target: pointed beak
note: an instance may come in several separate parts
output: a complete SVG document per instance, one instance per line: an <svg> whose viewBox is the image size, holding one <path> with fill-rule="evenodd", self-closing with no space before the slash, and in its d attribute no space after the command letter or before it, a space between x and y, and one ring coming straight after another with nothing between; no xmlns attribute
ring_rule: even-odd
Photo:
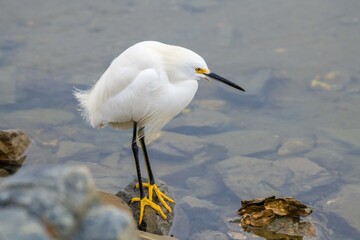
<svg viewBox="0 0 360 240"><path fill-rule="evenodd" d="M228 85L232 87L245 92L245 90L243 88L236 84L212 72L208 73L202 73L205 75L215 80L219 81Z"/></svg>

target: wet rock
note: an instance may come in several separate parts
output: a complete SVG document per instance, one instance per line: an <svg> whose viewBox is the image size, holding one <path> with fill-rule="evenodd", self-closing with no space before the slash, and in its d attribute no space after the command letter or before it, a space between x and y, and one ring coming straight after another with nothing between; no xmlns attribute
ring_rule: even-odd
<svg viewBox="0 0 360 240"><path fill-rule="evenodd" d="M205 140L208 142L225 147L228 151L228 156L250 155L276 151L280 143L280 137L277 135L267 131L247 131L234 131L210 136Z"/></svg>
<svg viewBox="0 0 360 240"><path fill-rule="evenodd" d="M282 144L278 150L278 155L281 156L288 156L307 152L311 150L314 146L314 141L313 141L309 139L297 138L293 138L287 140Z"/></svg>
<svg viewBox="0 0 360 240"><path fill-rule="evenodd" d="M329 172L325 169L305 158L292 158L273 161L247 157L235 157L222 161L214 165L213 168L221 174L226 186L242 199L260 197L265 197L271 195L290 195L292 196L309 191L318 187L331 184L334 180Z"/></svg>
<svg viewBox="0 0 360 240"><path fill-rule="evenodd" d="M18 129L12 129L10 130L6 130L0 131L0 161L5 160L12 161L16 161L21 158L31 142L29 138L22 130Z"/></svg>
<svg viewBox="0 0 360 240"><path fill-rule="evenodd" d="M20 234L27 234L26 228L30 224L36 224L35 229L39 228L39 234L44 232L46 237L38 239L137 239L134 222L131 216L125 211L121 211L113 207L100 205L94 183L89 172L85 167L79 166L70 166L48 167L43 166L42 168L29 168L20 172L1 183L0 188L0 215L3 216L2 211L6 211L11 208L17 211L22 210L32 218L28 221L24 222L19 218L10 217L5 219L0 217L0 232L5 232L5 226L13 232ZM4 224L10 222L16 223L10 226ZM3 239L14 239L12 235L10 238L0 238ZM19 230L24 229L22 233Z"/></svg>
<svg viewBox="0 0 360 240"><path fill-rule="evenodd" d="M194 234L191 239L196 240L202 240L206 239L217 240L226 240L230 239L226 235L222 233L217 231L206 230L200 233Z"/></svg>
<svg viewBox="0 0 360 240"><path fill-rule="evenodd" d="M167 220L164 220L161 216L157 214L155 210L150 207L146 207L144 217L139 229L146 232L161 235L168 235L174 218L174 211L168 213L165 208L163 208L161 203L158 200L154 194L153 199L155 203L162 207L163 212L167 215ZM124 190L117 193L116 196L120 197L124 202L130 203L131 199L135 197L139 197L139 189L135 187L137 180L132 181ZM166 195L173 199L175 199L169 191L167 185L163 182L157 178L156 183L159 189ZM134 219L139 219L140 207L138 202L129 204L133 213ZM144 193L146 197L148 194L147 188L144 188ZM171 204L168 205L173 209L175 207ZM144 182L147 182L147 179L143 179Z"/></svg>

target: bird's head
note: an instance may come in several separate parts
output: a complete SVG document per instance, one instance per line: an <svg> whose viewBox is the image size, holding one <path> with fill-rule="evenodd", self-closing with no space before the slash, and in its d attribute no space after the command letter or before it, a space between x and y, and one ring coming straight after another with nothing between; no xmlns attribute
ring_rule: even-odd
<svg viewBox="0 0 360 240"><path fill-rule="evenodd" d="M178 51L182 53L177 55L178 56L177 61L181 62L183 73L186 73L191 79L202 80L202 79L207 80L213 79L220 82L227 84L227 85L242 91L246 91L244 89L235 83L225 78L218 75L210 70L207 65L204 59L199 55L192 51L188 49L182 48Z"/></svg>

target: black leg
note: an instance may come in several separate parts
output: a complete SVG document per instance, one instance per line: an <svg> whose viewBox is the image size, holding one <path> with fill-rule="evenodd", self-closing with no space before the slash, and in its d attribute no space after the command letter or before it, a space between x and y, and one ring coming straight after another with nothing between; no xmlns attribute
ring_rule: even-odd
<svg viewBox="0 0 360 240"><path fill-rule="evenodd" d="M141 173L139 161L138 156L138 147L136 142L137 136L137 122L134 122L133 127L133 132L132 145L132 149L135 161L136 169L137 173L138 181L140 192L140 199L143 199L144 197L143 187Z"/></svg>
<svg viewBox="0 0 360 240"><path fill-rule="evenodd" d="M145 160L147 170L149 178L149 183L151 184L155 184L155 182L151 168L151 167L147 151L145 141L144 128L140 128L139 131L140 139L139 139L142 149Z"/></svg>

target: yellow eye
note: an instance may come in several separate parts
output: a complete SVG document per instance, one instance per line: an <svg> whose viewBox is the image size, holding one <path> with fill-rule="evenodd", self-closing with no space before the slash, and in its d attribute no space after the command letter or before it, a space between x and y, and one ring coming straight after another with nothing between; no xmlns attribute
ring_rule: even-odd
<svg viewBox="0 0 360 240"><path fill-rule="evenodd" d="M201 68L197 68L194 70L198 73L203 73L203 70Z"/></svg>

